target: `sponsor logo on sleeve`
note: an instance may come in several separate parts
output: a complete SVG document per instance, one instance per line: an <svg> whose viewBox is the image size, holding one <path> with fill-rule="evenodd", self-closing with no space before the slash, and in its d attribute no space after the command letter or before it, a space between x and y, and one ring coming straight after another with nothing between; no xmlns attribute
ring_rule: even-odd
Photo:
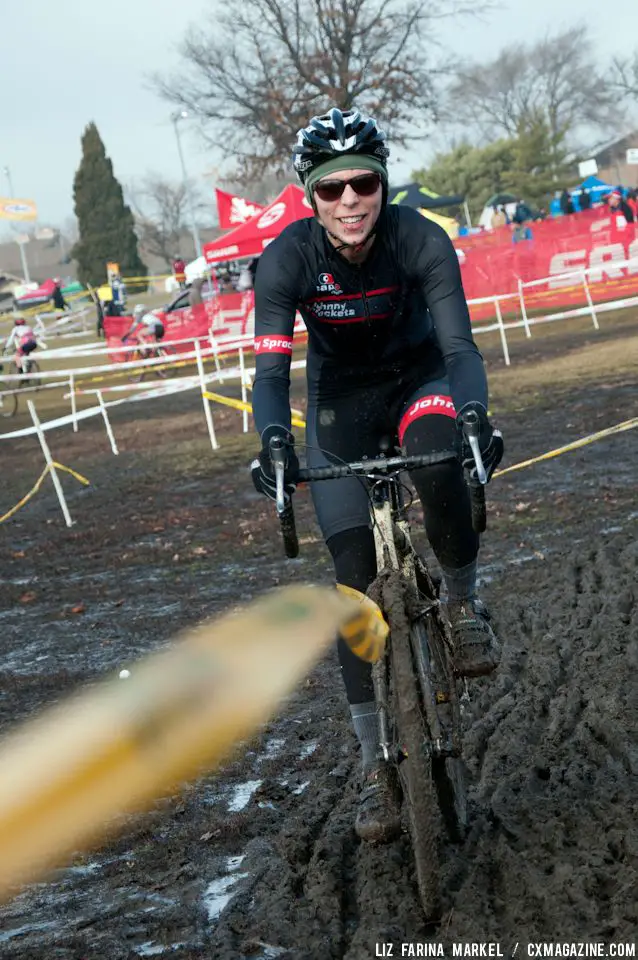
<svg viewBox="0 0 638 960"><path fill-rule="evenodd" d="M421 398L411 405L403 416L399 425L399 439L402 443L407 428L417 419L425 415L434 414L440 414L456 419L456 412L451 396L435 394Z"/></svg>
<svg viewBox="0 0 638 960"><path fill-rule="evenodd" d="M255 354L270 353L281 353L291 355L293 343L292 337L271 335L256 337L254 343Z"/></svg>
<svg viewBox="0 0 638 960"><path fill-rule="evenodd" d="M336 281L331 273L324 272L319 274L316 289L318 293L329 293L337 295L341 294L343 292L340 284Z"/></svg>

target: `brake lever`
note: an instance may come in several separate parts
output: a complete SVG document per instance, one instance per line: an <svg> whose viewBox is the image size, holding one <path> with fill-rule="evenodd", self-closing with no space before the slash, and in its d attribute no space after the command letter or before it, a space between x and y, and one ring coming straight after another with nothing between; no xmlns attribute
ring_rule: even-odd
<svg viewBox="0 0 638 960"><path fill-rule="evenodd" d="M285 443L282 437L275 436L271 439L269 444L270 454L275 470L276 492L276 509L279 516L283 514L286 508L284 483L285 469L285 455L284 451Z"/></svg>
<svg viewBox="0 0 638 960"><path fill-rule="evenodd" d="M478 414L473 409L462 415L463 433L470 446L476 467L477 478L482 485L486 485L488 481L487 475L482 458L479 442L479 437L480 427Z"/></svg>

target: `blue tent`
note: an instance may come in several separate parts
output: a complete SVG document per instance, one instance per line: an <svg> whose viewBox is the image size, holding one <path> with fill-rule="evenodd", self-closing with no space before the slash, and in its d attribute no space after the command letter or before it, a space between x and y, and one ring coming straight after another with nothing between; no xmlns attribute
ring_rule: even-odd
<svg viewBox="0 0 638 960"><path fill-rule="evenodd" d="M606 183L594 175L590 175L584 179L582 183L569 191L572 197L579 197L583 190L588 190L593 195L591 199L600 200L606 194L615 189L612 185Z"/></svg>

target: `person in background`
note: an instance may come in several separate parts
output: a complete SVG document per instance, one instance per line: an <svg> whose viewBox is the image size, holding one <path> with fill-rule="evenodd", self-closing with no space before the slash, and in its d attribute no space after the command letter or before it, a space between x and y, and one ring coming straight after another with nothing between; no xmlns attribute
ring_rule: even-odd
<svg viewBox="0 0 638 960"><path fill-rule="evenodd" d="M579 202L580 210L582 211L591 209L592 204L590 190L586 188L581 191Z"/></svg>
<svg viewBox="0 0 638 960"><path fill-rule="evenodd" d="M562 215L570 215L574 213L574 207L572 199L570 194L568 190L564 189L560 196L560 207Z"/></svg>
<svg viewBox="0 0 638 960"><path fill-rule="evenodd" d="M533 214L529 206L521 199L518 200L512 219L512 222L520 226L527 221L533 219Z"/></svg>
<svg viewBox="0 0 638 960"><path fill-rule="evenodd" d="M186 266L185 261L180 257L178 256L173 259L173 273L176 281L181 289L184 289L186 284L186 276L185 272Z"/></svg>
<svg viewBox="0 0 638 960"><path fill-rule="evenodd" d="M491 229L496 229L506 225L507 219L504 210L502 206L493 206L493 213L491 219Z"/></svg>
<svg viewBox="0 0 638 960"><path fill-rule="evenodd" d="M122 343L126 343L129 337L139 330L142 335L142 339L146 341L146 336L152 337L156 344L163 339L165 331L164 325L161 319L154 312L149 312L146 306L142 304L137 304L134 309L133 314L133 323L127 332L122 338Z"/></svg>
<svg viewBox="0 0 638 960"><path fill-rule="evenodd" d="M624 215L627 224L634 223L634 214L630 205L623 195L620 188L618 188L608 195L607 200L608 205L611 212Z"/></svg>
<svg viewBox="0 0 638 960"><path fill-rule="evenodd" d="M14 359L17 371L21 373L27 372L27 363L29 355L39 346L46 348L46 345L41 341L39 341L31 325L25 321L23 317L18 317L11 332L4 345L4 352L8 353L13 346L16 350Z"/></svg>
<svg viewBox="0 0 638 960"><path fill-rule="evenodd" d="M251 260L249 264L249 268L252 280L252 284L254 288L254 286L257 269L259 261L259 257L256 257Z"/></svg>
<svg viewBox="0 0 638 960"><path fill-rule="evenodd" d="M51 297L52 304L56 310L69 311L70 307L65 299L61 289L59 278L54 278L54 288Z"/></svg>
<svg viewBox="0 0 638 960"><path fill-rule="evenodd" d="M204 277L198 277L193 280L190 286L188 298L190 308L203 303L202 288L206 278Z"/></svg>
<svg viewBox="0 0 638 960"><path fill-rule="evenodd" d="M628 192L627 198L627 202L632 211L634 218L634 222L638 222L638 190L633 189Z"/></svg>
<svg viewBox="0 0 638 960"><path fill-rule="evenodd" d="M245 264L240 271L236 286L237 292L247 292L253 288L253 279L249 264Z"/></svg>

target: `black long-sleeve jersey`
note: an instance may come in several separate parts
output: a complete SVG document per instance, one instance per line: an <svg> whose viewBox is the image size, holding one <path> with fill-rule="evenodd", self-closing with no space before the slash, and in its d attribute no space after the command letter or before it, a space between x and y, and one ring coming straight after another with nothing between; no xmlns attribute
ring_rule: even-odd
<svg viewBox="0 0 638 960"><path fill-rule="evenodd" d="M470 401L479 401L487 407L487 383L482 359L473 339L456 251L443 229L411 208L389 205L381 212L372 249L363 264L350 264L335 250L324 229L313 217L292 223L266 249L260 259L255 282L255 338L256 372L253 394L254 418L260 435L270 424L290 428L289 377L295 316L298 309L308 330L307 372L309 401L336 395L358 384L369 385L400 376L402 368L422 363L424 375L448 375L453 403L457 410Z"/></svg>

